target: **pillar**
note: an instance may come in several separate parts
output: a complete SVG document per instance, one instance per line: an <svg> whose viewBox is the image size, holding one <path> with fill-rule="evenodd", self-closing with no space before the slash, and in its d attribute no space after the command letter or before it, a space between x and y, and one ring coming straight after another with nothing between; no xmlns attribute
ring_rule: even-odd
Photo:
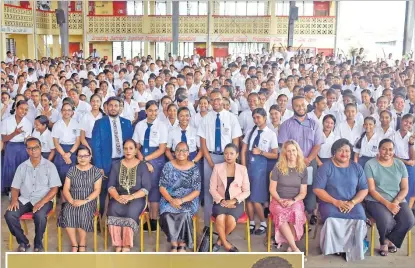
<svg viewBox="0 0 415 268"><path fill-rule="evenodd" d="M83 23L83 48L84 58L88 58L90 55L89 45L88 36L88 30L87 32L89 22L88 15L89 5L89 1L83 1L82 4Z"/></svg>
<svg viewBox="0 0 415 268"><path fill-rule="evenodd" d="M413 38L415 38L415 18L413 15L415 12L415 6L414 2L410 1L407 1L406 4L405 19L404 32L403 45L403 49L402 54L404 55L409 53L415 49L410 46L413 42Z"/></svg>
<svg viewBox="0 0 415 268"><path fill-rule="evenodd" d="M41 44L40 41L38 44L37 32L36 13L36 9L37 5L36 0L34 0L30 2L30 3L32 7L33 19L33 39L31 41L33 40L33 44L32 48L34 51L34 59L38 59L38 48ZM29 45L29 54L31 54L30 50L31 50ZM42 45L44 45L43 42L42 43ZM29 58L31 58L30 56Z"/></svg>
<svg viewBox="0 0 415 268"><path fill-rule="evenodd" d="M219 8L218 5L214 5L214 0L208 0L208 5L207 28L207 32L206 51L206 56L208 57L213 56L213 49L211 40L212 38L211 37L213 32L214 24L214 19L213 15L217 13L216 12L214 9L216 6L217 10Z"/></svg>
<svg viewBox="0 0 415 268"><path fill-rule="evenodd" d="M173 1L172 4L172 39L173 45L172 54L174 57L178 56L178 52L179 32L179 1Z"/></svg>
<svg viewBox="0 0 415 268"><path fill-rule="evenodd" d="M58 8L63 10L65 17L65 23L63 23L60 27L61 47L62 50L61 53L62 56L69 56L69 33L68 14L68 1L59 1L58 4Z"/></svg>
<svg viewBox="0 0 415 268"><path fill-rule="evenodd" d="M268 9L266 13L266 14L270 15L270 35L276 35L277 33L277 25L276 8L276 0L270 0L268 3ZM271 50L273 45L272 41L270 40L268 49Z"/></svg>
<svg viewBox="0 0 415 268"><path fill-rule="evenodd" d="M296 6L296 2L294 1L290 1L289 21L288 24L288 38L287 47L289 46L293 46L294 36L294 24L295 20L292 18L292 14L293 10Z"/></svg>
<svg viewBox="0 0 415 268"><path fill-rule="evenodd" d="M5 20L4 11L4 1L1 1L0 4L0 9L4 12L1 12L0 17L0 61L1 61L5 60L6 56L6 34L7 33L3 32L3 26L5 25L4 20Z"/></svg>

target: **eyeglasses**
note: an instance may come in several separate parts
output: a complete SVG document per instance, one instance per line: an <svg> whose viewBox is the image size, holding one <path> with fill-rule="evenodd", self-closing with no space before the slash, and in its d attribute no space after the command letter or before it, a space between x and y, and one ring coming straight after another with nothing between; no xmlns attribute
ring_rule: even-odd
<svg viewBox="0 0 415 268"><path fill-rule="evenodd" d="M81 159L87 159L92 155L87 154L89 155L78 155L77 157Z"/></svg>
<svg viewBox="0 0 415 268"><path fill-rule="evenodd" d="M176 153L177 154L182 153L186 153L190 150L184 149L180 149L175 151Z"/></svg>
<svg viewBox="0 0 415 268"><path fill-rule="evenodd" d="M25 148L29 151L33 151L32 152L39 150L37 149L40 149L40 146L37 146L33 147L27 147Z"/></svg>

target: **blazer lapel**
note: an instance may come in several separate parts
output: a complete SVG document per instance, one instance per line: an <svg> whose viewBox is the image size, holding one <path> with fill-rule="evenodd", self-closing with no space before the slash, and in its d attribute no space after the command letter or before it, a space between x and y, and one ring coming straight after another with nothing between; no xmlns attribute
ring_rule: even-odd
<svg viewBox="0 0 415 268"><path fill-rule="evenodd" d="M219 176L224 186L224 187L226 191L227 181L227 176L226 163L222 163L219 170Z"/></svg>

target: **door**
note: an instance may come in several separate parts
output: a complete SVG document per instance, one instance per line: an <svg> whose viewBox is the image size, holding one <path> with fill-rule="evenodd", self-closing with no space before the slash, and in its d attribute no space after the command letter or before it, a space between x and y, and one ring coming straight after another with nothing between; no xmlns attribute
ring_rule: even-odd
<svg viewBox="0 0 415 268"><path fill-rule="evenodd" d="M218 68L218 70L220 69L223 63L223 62L229 54L228 51L228 47L215 47L214 50L214 58L217 64Z"/></svg>
<svg viewBox="0 0 415 268"><path fill-rule="evenodd" d="M195 48L197 53L200 57L206 57L206 48L201 48L197 47Z"/></svg>
<svg viewBox="0 0 415 268"><path fill-rule="evenodd" d="M331 48L319 48L317 49L319 54L323 52L325 56L332 56L333 54L333 49Z"/></svg>
<svg viewBox="0 0 415 268"><path fill-rule="evenodd" d="M69 55L73 55L73 53L78 52L80 49L80 42L70 42L69 45Z"/></svg>

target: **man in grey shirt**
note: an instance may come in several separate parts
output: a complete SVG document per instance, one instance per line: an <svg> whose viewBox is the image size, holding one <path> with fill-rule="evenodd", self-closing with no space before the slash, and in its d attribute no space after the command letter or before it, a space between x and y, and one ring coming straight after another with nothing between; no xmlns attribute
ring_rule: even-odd
<svg viewBox="0 0 415 268"><path fill-rule="evenodd" d="M26 213L33 212L33 217L35 228L34 251L37 252L43 251L42 239L46 228L48 214L53 207L53 203L51 202L57 193L61 183L58 173L54 164L41 156L41 142L36 138L29 138L26 142L26 149L30 158L18 166L11 187L11 200L4 217L12 235L15 236L19 246L18 251L23 252L27 251L30 246L29 241L22 230L19 218Z"/></svg>

